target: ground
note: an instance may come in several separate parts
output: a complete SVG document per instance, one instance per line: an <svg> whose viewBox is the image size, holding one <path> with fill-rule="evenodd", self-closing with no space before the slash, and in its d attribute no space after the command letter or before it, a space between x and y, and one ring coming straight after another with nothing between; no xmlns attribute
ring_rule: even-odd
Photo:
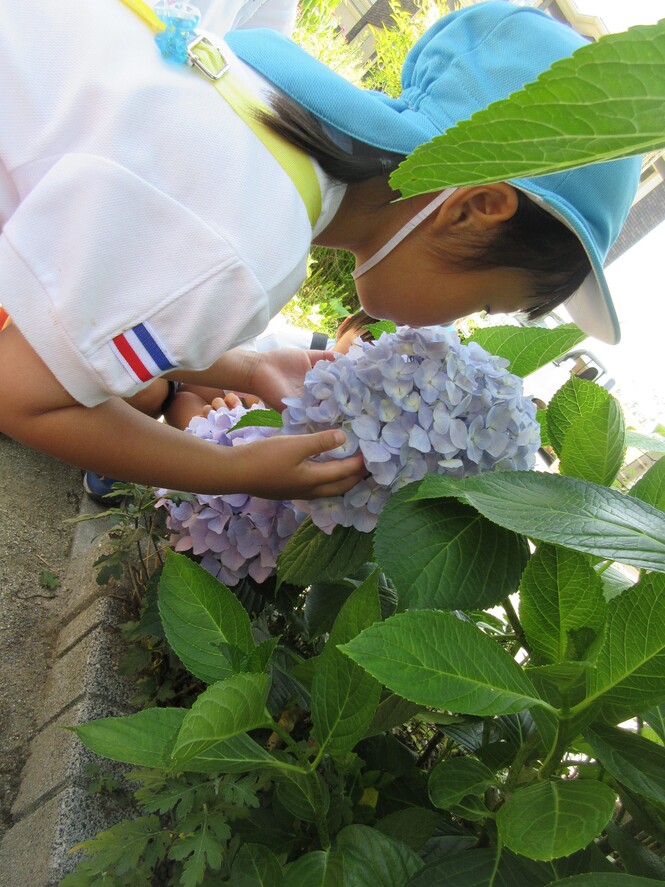
<svg viewBox="0 0 665 887"><path fill-rule="evenodd" d="M52 588L64 577L73 533L73 525L64 522L77 515L82 492L80 471L49 458L0 435L0 817L0 837L10 823L10 810L18 788L20 774L35 727L35 714L48 668L59 608L59 587Z"/></svg>

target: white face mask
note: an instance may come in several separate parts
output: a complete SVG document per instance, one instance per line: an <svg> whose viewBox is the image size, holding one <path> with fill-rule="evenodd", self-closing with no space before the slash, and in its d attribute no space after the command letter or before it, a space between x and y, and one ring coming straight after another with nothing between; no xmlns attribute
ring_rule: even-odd
<svg viewBox="0 0 665 887"><path fill-rule="evenodd" d="M423 221L427 218L451 196L458 189L453 187L444 190L440 193L418 213L413 217L381 248L369 259L352 272L352 277L356 279L372 268L384 258Z"/></svg>

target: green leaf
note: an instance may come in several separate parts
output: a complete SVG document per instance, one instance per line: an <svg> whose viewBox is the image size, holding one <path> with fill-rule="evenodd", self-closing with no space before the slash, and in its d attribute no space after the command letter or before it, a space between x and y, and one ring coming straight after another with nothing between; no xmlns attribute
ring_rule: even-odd
<svg viewBox="0 0 665 887"><path fill-rule="evenodd" d="M467 609L488 607L498 603L517 589L520 577L528 558L528 546L524 538L498 527L467 506L453 500L413 501L414 485L409 485L392 496L385 505L377 525L375 547L378 562L394 583L398 593L400 609Z"/></svg>
<svg viewBox="0 0 665 887"><path fill-rule="evenodd" d="M571 377L552 397L547 410L548 431L553 448L560 455L563 448L566 436L572 425L576 420L590 412L599 404L603 403L610 395L603 389L589 381Z"/></svg>
<svg viewBox="0 0 665 887"><path fill-rule="evenodd" d="M87 857L92 857L98 873L102 873L107 869L112 870L116 876L121 876L137 868L141 860L146 856L149 849L158 850L164 855L169 838L168 832L163 828L159 819L155 814L124 820L71 849L74 850L83 849ZM81 884L75 873L63 882L76 887ZM99 880L90 880L90 884L104 884L108 882Z"/></svg>
<svg viewBox="0 0 665 887"><path fill-rule="evenodd" d="M635 584L636 578L627 575L625 570L614 564L603 570L600 574L603 585L603 592L606 602L608 602Z"/></svg>
<svg viewBox="0 0 665 887"><path fill-rule="evenodd" d="M361 565L373 559L372 554L373 535L369 533L361 533L353 528L335 527L331 535L327 535L317 528L308 516L295 532L281 553L278 559L278 581L300 586L307 586L317 582L332 582L350 575Z"/></svg>
<svg viewBox="0 0 665 887"><path fill-rule="evenodd" d="M265 640L255 647L246 659L246 671L254 673L261 673L266 672L270 663L272 657L279 643L280 637L276 636Z"/></svg>
<svg viewBox="0 0 665 887"><path fill-rule="evenodd" d="M313 851L302 856L288 868L283 883L283 887L348 887L344 876L343 863L340 854L335 852Z"/></svg>
<svg viewBox="0 0 665 887"><path fill-rule="evenodd" d="M365 328L370 331L374 339L379 339L383 332L390 333L395 333L397 328L394 322L386 320L382 320L367 324Z"/></svg>
<svg viewBox="0 0 665 887"><path fill-rule="evenodd" d="M653 887L663 881L621 873L600 873L581 874L568 878L551 882L547 887Z"/></svg>
<svg viewBox="0 0 665 887"><path fill-rule="evenodd" d="M585 731L585 737L591 746L594 754L613 778L633 791L655 803L665 805L665 748L635 733L617 728L598 725L594 725Z"/></svg>
<svg viewBox="0 0 665 887"><path fill-rule="evenodd" d="M607 723L616 724L649 708L665 701L665 575L648 574L636 585L608 603L608 617L605 638L597 656L595 667L588 671L587 698L578 708L586 707L591 701L600 706L597 717Z"/></svg>
<svg viewBox="0 0 665 887"><path fill-rule="evenodd" d="M665 572L665 514L645 503L606 487L580 480L546 473L522 471L496 472L459 479L441 475L428 475L421 481L413 498L433 498L451 496L462 499L499 525L539 540L632 565Z"/></svg>
<svg viewBox="0 0 665 887"><path fill-rule="evenodd" d="M615 478L624 461L626 447L624 442L625 426L621 408L615 399L608 395L608 400L591 413L581 417L573 423L566 437L560 459L559 471L563 474L602 484L609 485Z"/></svg>
<svg viewBox="0 0 665 887"><path fill-rule="evenodd" d="M552 873L551 868L544 872L542 863L536 863L523 857L517 857L505 850L501 850L497 866L497 849L473 849L463 852L445 856L442 860L424 868L409 882L408 887L476 887L544 887Z"/></svg>
<svg viewBox="0 0 665 887"><path fill-rule="evenodd" d="M169 767L171 752L180 728L187 713L186 709L168 708L152 708L124 717L112 717L95 720L73 728L85 747L102 756L113 760L140 766L164 769Z"/></svg>
<svg viewBox="0 0 665 887"><path fill-rule="evenodd" d="M53 590L58 588L62 584L60 579L55 574L48 570L44 570L40 572L38 581L41 587L51 589Z"/></svg>
<svg viewBox="0 0 665 887"><path fill-rule="evenodd" d="M547 424L547 409L538 409L536 413L536 418L540 425L540 431L541 447L551 446L551 442Z"/></svg>
<svg viewBox="0 0 665 887"><path fill-rule="evenodd" d="M330 801L330 794L326 784L318 773L309 774L292 772L283 772L279 777L276 784L276 796L285 809L294 816L304 822L316 822L319 817L326 815Z"/></svg>
<svg viewBox="0 0 665 887"><path fill-rule="evenodd" d="M549 860L568 855L584 847L600 833L611 817L616 799L615 793L604 783L587 780L551 780L516 790L498 810L496 820L499 834L503 843L515 852L534 860Z"/></svg>
<svg viewBox="0 0 665 887"><path fill-rule="evenodd" d="M238 674L211 686L199 696L184 719L173 752L174 761L180 764L220 742L259 727L267 726L271 721L265 709L265 704L269 687L269 677L265 674Z"/></svg>
<svg viewBox="0 0 665 887"><path fill-rule="evenodd" d="M509 371L521 377L527 376L561 356L586 338L586 334L573 323L560 325L554 329L531 327L500 326L477 329L469 338L468 342L476 342L491 354L497 355L510 361Z"/></svg>
<svg viewBox="0 0 665 887"><path fill-rule="evenodd" d="M433 835L443 818L439 813L423 807L410 806L395 811L384 817L376 823L376 828L384 834L405 844L415 851L419 851L423 846Z"/></svg>
<svg viewBox="0 0 665 887"><path fill-rule="evenodd" d="M337 838L338 849L344 860L344 887L406 887L411 877L424 866L420 857L406 845L391 838L376 829L361 825L349 825L340 832Z"/></svg>
<svg viewBox="0 0 665 887"><path fill-rule="evenodd" d="M543 544L531 558L524 572L520 586L520 621L532 649L545 659L554 662L581 657L575 649L574 631L588 628L593 636L604 625L606 608L602 581L593 568L588 557L577 552Z"/></svg>
<svg viewBox="0 0 665 887"><path fill-rule="evenodd" d="M370 724L365 733L365 737L373 736L390 730L395 727L404 724L421 711L422 707L395 694L391 694L381 701Z"/></svg>
<svg viewBox="0 0 665 887"><path fill-rule="evenodd" d="M621 406L605 389L591 381L571 377L553 397L547 411L548 431L554 447L560 458L560 473L601 484L610 484L623 464L625 452L625 426Z"/></svg>
<svg viewBox="0 0 665 887"><path fill-rule="evenodd" d="M605 832L607 843L619 855L624 869L630 874L646 877L652 877L656 880L665 881L665 861L638 839L632 832L636 830L631 821L622 828L612 819L605 828Z"/></svg>
<svg viewBox="0 0 665 887"><path fill-rule="evenodd" d="M159 586L159 608L167 639L176 654L191 673L207 683L214 683L232 674L234 669L230 661L219 651L226 648L237 648L244 653L249 653L256 647L251 635L249 617L233 593L224 585L187 557L168 551Z"/></svg>
<svg viewBox="0 0 665 887"><path fill-rule="evenodd" d="M478 797L484 794L487 788L496 782L494 774L481 762L469 757L451 757L440 762L431 771L429 779L429 795L432 802L436 807L447 810L455 808L469 795Z"/></svg>
<svg viewBox="0 0 665 887"><path fill-rule="evenodd" d="M307 640L311 641L317 639L321 634L329 632L342 606L354 590L354 586L351 582L341 583L315 583L308 588L305 599L304 612L305 624L307 631Z"/></svg>
<svg viewBox="0 0 665 887"><path fill-rule="evenodd" d="M279 759L273 756L259 745L250 737L243 733L230 739L222 741L206 749L194 757L178 763L177 769L186 772L210 773L214 774L246 772L266 768L272 768L283 769L283 764Z"/></svg>
<svg viewBox="0 0 665 887"><path fill-rule="evenodd" d="M462 621L452 614L438 611L409 611L392 617L383 623L374 625L340 648L387 687L405 698L426 706L462 713L485 715L513 713L535 705L545 705L518 664L495 642L470 623Z"/></svg>
<svg viewBox="0 0 665 887"><path fill-rule="evenodd" d="M247 427L253 427L257 426L264 427L281 428L283 425L282 417L280 413L272 409L251 409L234 425L232 430L236 430Z"/></svg>
<svg viewBox="0 0 665 887"><path fill-rule="evenodd" d="M486 183L546 174L590 163L658 150L665 146L665 129L662 112L665 95L665 22L656 25L633 28L626 33L607 35L597 42L580 48L571 57L558 61L535 81L509 97L493 104L416 149L391 176L390 183L406 197L446 187Z"/></svg>
<svg viewBox="0 0 665 887"><path fill-rule="evenodd" d="M659 705L644 711L642 717L647 723L658 737L665 743L665 705Z"/></svg>
<svg viewBox="0 0 665 887"><path fill-rule="evenodd" d="M347 599L336 620L327 644L316 662L311 697L311 708L313 725L313 736L322 748L335 756L342 755L353 748L364 735L375 714L380 699L381 685L362 668L338 650L338 645L355 638L361 630L380 620L380 612L378 599L378 569Z"/></svg>
<svg viewBox="0 0 665 887"><path fill-rule="evenodd" d="M229 883L230 887L282 887L282 869L276 856L269 848L261 844L246 843L242 845L234 859Z"/></svg>
<svg viewBox="0 0 665 887"><path fill-rule="evenodd" d="M180 884L184 887L197 887L203 880L207 870L219 871L223 858L222 850L227 839L231 836L231 832L222 813L209 813L205 810L200 813L192 815L178 825L179 834L169 851L169 858L184 862Z"/></svg>
<svg viewBox="0 0 665 887"><path fill-rule="evenodd" d="M640 449L647 453L665 453L665 438L661 435L645 435L631 430L626 431L626 446Z"/></svg>
<svg viewBox="0 0 665 887"><path fill-rule="evenodd" d="M654 463L651 467L630 490L630 494L660 510L665 512L665 457Z"/></svg>

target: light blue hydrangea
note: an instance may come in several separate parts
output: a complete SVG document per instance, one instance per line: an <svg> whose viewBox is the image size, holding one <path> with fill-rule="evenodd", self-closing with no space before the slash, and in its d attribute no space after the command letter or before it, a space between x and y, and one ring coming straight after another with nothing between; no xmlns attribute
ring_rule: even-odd
<svg viewBox="0 0 665 887"><path fill-rule="evenodd" d="M340 426L348 436L345 445L319 458L343 458L360 450L370 475L343 496L295 503L327 534L338 524L367 532L374 528L383 505L391 493L429 473L444 472L459 477L494 469L532 469L541 438L534 404L523 395L522 380L507 371L508 361L490 354L476 343L462 345L456 333L437 327L418 329L404 328L370 343L358 339L346 355L337 355L335 362L318 362L306 376L303 396L285 399L284 430L286 434L302 434Z"/></svg>
<svg viewBox="0 0 665 887"><path fill-rule="evenodd" d="M274 574L278 555L306 515L289 502L270 500L244 494L226 495L193 495L181 501L167 497L167 490L159 490L162 497L157 504L167 510L167 526L171 532L170 541L176 551L190 551L201 557L201 564L204 568L229 586L234 586L247 576L261 583ZM190 423L187 432L222 446L238 446L279 433L279 429L256 426L233 430L233 426L249 411L240 405L231 410L225 407L211 411L206 418L196 417Z"/></svg>

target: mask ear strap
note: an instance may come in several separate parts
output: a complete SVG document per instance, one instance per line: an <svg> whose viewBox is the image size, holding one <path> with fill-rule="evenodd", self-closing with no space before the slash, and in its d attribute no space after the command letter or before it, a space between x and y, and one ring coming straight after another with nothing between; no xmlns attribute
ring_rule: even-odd
<svg viewBox="0 0 665 887"><path fill-rule="evenodd" d="M413 217L381 248L369 259L352 272L352 276L355 280L372 268L384 258L423 221L428 217L439 207L458 189L453 187L446 189L440 193L418 213Z"/></svg>

